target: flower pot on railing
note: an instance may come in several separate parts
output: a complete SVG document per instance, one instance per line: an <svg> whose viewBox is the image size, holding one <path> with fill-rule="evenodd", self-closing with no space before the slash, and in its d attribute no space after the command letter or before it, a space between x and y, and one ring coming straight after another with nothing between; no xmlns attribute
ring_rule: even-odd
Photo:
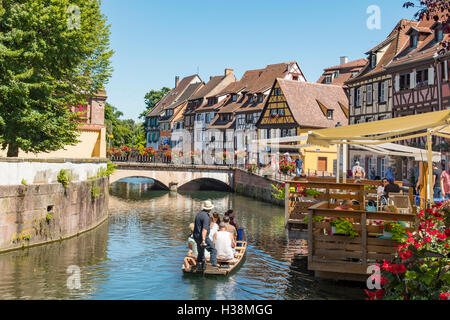
<svg viewBox="0 0 450 320"><path fill-rule="evenodd" d="M392 239L392 235L393 237L392 233L384 231L383 232L383 237L386 238Z"/></svg>

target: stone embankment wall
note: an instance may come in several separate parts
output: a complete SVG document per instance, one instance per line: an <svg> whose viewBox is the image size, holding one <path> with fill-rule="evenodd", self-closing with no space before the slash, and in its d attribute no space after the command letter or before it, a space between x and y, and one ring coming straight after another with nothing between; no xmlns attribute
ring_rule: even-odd
<svg viewBox="0 0 450 320"><path fill-rule="evenodd" d="M70 168L73 164L67 164L72 173L78 172L78 175L74 175L77 179L66 187L59 183L55 183L3 185L0 178L0 252L52 242L72 237L96 227L108 218L109 182L109 177L94 178L96 174L95 169L100 167L101 163L99 161L96 166L91 168L84 163L80 163L78 167ZM1 161L10 165L3 170L9 170L10 173L18 169L15 162ZM84 175L91 179L83 181L79 181ZM4 172L0 171L2 177Z"/></svg>
<svg viewBox="0 0 450 320"><path fill-rule="evenodd" d="M273 191L272 184L276 185L279 184L278 182L265 177L263 177L249 173L246 171L240 169L236 169L234 179L234 191L239 194L246 196L251 197L258 200L282 206L285 204L284 200L277 199L272 195Z"/></svg>
<svg viewBox="0 0 450 320"><path fill-rule="evenodd" d="M57 182L57 176L61 169L65 169L70 170L73 181L87 181L88 178L96 176L99 169L107 167L107 159L34 159L12 158L0 158L0 186L11 185L20 185L23 181L27 184L34 184L53 183Z"/></svg>

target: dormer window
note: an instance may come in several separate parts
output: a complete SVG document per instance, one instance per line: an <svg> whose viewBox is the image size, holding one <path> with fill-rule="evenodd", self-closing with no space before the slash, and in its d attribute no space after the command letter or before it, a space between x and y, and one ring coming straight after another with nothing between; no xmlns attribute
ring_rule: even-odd
<svg viewBox="0 0 450 320"><path fill-rule="evenodd" d="M340 72L339 71L335 71L333 75L334 78L338 78L340 74Z"/></svg>
<svg viewBox="0 0 450 320"><path fill-rule="evenodd" d="M327 110L327 119L329 120L333 120L333 110Z"/></svg>
<svg viewBox="0 0 450 320"><path fill-rule="evenodd" d="M210 97L212 98L208 98L208 105L213 105L217 102L216 101L215 97Z"/></svg>
<svg viewBox="0 0 450 320"><path fill-rule="evenodd" d="M231 97L232 102L236 102L237 100L237 94L232 94L232 99Z"/></svg>
<svg viewBox="0 0 450 320"><path fill-rule="evenodd" d="M324 81L325 84L330 84L332 81L332 76L330 75L326 75Z"/></svg>
<svg viewBox="0 0 450 320"><path fill-rule="evenodd" d="M372 54L371 57L371 67L372 69L376 67L377 62L377 58L376 54Z"/></svg>
<svg viewBox="0 0 450 320"><path fill-rule="evenodd" d="M410 47L413 48L417 47L418 37L417 35L411 35L410 38Z"/></svg>
<svg viewBox="0 0 450 320"><path fill-rule="evenodd" d="M250 96L250 98L249 102L252 103L254 102L254 97L252 96L254 95Z"/></svg>
<svg viewBox="0 0 450 320"><path fill-rule="evenodd" d="M354 77L358 74L358 71L355 71L351 73L351 77L353 78Z"/></svg>
<svg viewBox="0 0 450 320"><path fill-rule="evenodd" d="M258 97L258 103L262 103L263 101L263 97L264 96L260 95Z"/></svg>
<svg viewBox="0 0 450 320"><path fill-rule="evenodd" d="M440 29L436 29L435 32L435 41L437 42L441 42L443 39L443 30L441 27Z"/></svg>

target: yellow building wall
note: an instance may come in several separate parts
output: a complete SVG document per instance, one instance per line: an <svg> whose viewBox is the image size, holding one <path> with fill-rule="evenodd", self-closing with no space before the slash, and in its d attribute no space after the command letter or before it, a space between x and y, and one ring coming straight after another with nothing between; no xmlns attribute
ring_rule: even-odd
<svg viewBox="0 0 450 320"><path fill-rule="evenodd" d="M42 159L55 158L71 158L76 159L99 158L106 158L106 128L102 128L98 130L81 130L81 133L78 139L80 142L74 146L66 146L64 150L60 150L48 153L40 153L36 154L30 153L26 153L20 150L19 153L19 158L38 158ZM0 150L0 157L6 157L7 153L7 150Z"/></svg>
<svg viewBox="0 0 450 320"><path fill-rule="evenodd" d="M319 158L324 157L322 158L327 158L327 172L333 173L333 166L334 160L337 160L337 145L333 145L329 147L316 146L312 146L301 149L304 155L304 169L306 173L310 172L313 173L318 170L318 164ZM297 129L297 133L299 136L302 135L307 134L310 129L305 129ZM306 141L302 141L297 144L306 144Z"/></svg>

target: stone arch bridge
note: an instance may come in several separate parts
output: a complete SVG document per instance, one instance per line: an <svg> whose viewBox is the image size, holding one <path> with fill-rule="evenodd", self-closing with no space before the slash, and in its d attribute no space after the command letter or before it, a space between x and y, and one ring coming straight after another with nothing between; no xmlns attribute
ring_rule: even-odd
<svg viewBox="0 0 450 320"><path fill-rule="evenodd" d="M178 165L168 164L146 163L127 163L115 162L116 169L110 177L110 184L125 178L137 177L141 177L153 179L165 189L169 189L175 191L191 182L206 182L218 184L228 189L234 189L234 183L235 169L226 166L190 165Z"/></svg>

